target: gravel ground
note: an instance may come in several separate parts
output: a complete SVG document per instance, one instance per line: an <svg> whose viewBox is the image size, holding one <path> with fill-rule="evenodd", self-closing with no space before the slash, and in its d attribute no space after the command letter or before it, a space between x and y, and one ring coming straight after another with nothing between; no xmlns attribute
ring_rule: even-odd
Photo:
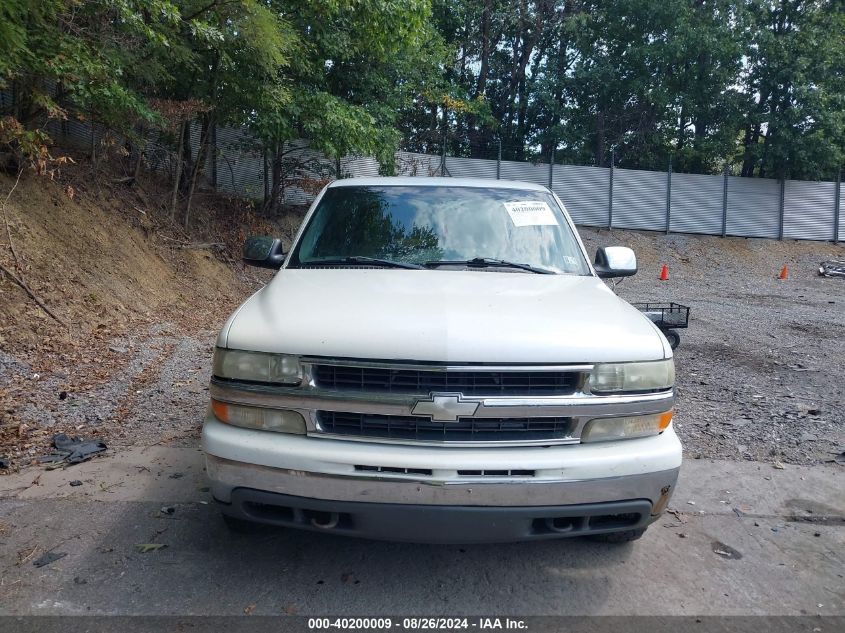
<svg viewBox="0 0 845 633"><path fill-rule="evenodd" d="M629 301L674 301L691 307L690 328L680 331L681 343L675 353L678 399L675 422L687 456L807 464L841 459L845 440L845 280L817 276L818 263L824 259L845 257L845 247L813 242L793 242L616 231L581 230L588 252L593 253L598 245L629 245L638 253L640 273L616 285L617 294ZM669 281L657 280L663 263L669 265ZM789 277L785 281L776 279L783 265L788 265Z"/></svg>
<svg viewBox="0 0 845 633"><path fill-rule="evenodd" d="M616 291L628 301L671 300L692 306L690 329L681 332L681 345L676 352L678 383L677 427L688 457L810 464L841 459L845 442L845 280L818 277L814 272L820 260L845 254L845 249L828 244L714 238L584 229L581 233L591 254L598 245L625 244L634 247L640 259L640 274L616 285ZM190 331L165 323L110 342L106 353L110 371L97 356L88 363L44 372L0 351L0 387L14 394L10 404L4 404L6 418L25 425L18 433L22 439L2 450L19 466L43 453L51 435L58 430L86 436L100 435L112 446L146 446L156 444L195 446L207 401L207 386L215 331ZM81 391L65 391L68 375L96 371L107 377ZM787 281L774 279L784 263L793 271ZM662 263L669 264L670 281L656 280Z"/></svg>

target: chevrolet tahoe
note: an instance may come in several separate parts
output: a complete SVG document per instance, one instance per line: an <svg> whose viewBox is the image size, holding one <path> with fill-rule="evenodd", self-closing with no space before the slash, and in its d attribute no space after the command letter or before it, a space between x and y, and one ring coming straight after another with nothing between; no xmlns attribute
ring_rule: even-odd
<svg viewBox="0 0 845 633"><path fill-rule="evenodd" d="M248 299L230 317L217 338L203 442L212 492L228 524L236 530L258 523L395 541L464 543L517 541L583 536L618 542L638 539L665 508L674 489L681 461L681 447L672 425L675 380L672 348L654 324L613 292L602 279L636 274L636 256L626 247L600 247L592 263L562 201L546 187L519 182L447 178L384 178L334 180L315 198L288 252L272 237L249 238L244 248L245 263L277 270L271 281Z"/></svg>

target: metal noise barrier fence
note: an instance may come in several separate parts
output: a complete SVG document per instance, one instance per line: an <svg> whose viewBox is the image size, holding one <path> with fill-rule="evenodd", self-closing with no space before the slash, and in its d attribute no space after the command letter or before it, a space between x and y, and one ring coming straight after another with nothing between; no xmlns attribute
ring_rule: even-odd
<svg viewBox="0 0 845 633"><path fill-rule="evenodd" d="M395 175L419 177L442 176L517 180L546 185L558 195L577 224L598 227L748 237L834 241L845 240L845 223L841 218L841 182L783 181L722 175L705 175L665 172L466 158L398 151L395 155ZM264 198L270 189L268 159L259 142L244 129L219 127L213 131L213 149L209 154L204 172L205 183L227 194L255 199ZM379 176L379 163L371 157L349 156L334 161L309 148L306 140L285 144L285 178L282 188L286 204L301 205L309 203L323 184L337 178ZM52 136L66 143L88 146L102 134L97 128L74 120L47 126ZM148 168L173 175L175 170L173 150L152 136L145 147L144 156ZM202 133L196 123L190 128L195 158Z"/></svg>

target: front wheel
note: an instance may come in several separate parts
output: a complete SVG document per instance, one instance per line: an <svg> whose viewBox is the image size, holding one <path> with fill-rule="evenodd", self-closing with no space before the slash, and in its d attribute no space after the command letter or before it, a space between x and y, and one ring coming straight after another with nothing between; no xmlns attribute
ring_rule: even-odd
<svg viewBox="0 0 845 633"><path fill-rule="evenodd" d="M679 346L680 342L680 336L676 331L667 329L662 331L667 340L673 350Z"/></svg>
<svg viewBox="0 0 845 633"><path fill-rule="evenodd" d="M609 543L623 543L635 541L639 539L644 535L646 528L639 529L634 529L625 531L594 535L590 536L591 540Z"/></svg>

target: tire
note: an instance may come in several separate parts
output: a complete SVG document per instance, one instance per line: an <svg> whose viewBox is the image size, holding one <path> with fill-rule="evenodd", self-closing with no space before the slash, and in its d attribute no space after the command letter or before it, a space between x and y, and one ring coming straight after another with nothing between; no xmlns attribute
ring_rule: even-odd
<svg viewBox="0 0 845 633"><path fill-rule="evenodd" d="M255 534L260 533L266 529L266 526L261 524L223 514L222 517L227 528L230 532L238 534Z"/></svg>
<svg viewBox="0 0 845 633"><path fill-rule="evenodd" d="M646 528L642 528L619 532L615 532L590 536L590 539L598 542L615 543L625 543L635 541L641 538L646 531Z"/></svg>
<svg viewBox="0 0 845 633"><path fill-rule="evenodd" d="M664 330L663 333L670 345L673 350L679 346L680 342L680 335L676 331L672 330Z"/></svg>

